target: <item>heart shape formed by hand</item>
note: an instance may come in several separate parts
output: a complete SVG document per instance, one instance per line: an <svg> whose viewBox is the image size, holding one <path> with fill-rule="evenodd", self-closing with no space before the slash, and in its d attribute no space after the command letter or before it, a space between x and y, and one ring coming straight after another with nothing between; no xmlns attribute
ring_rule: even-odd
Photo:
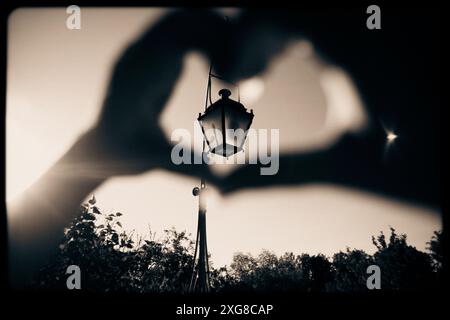
<svg viewBox="0 0 450 320"><path fill-rule="evenodd" d="M184 56L189 52L195 50L205 54L214 65L214 70L231 82L250 77L263 72L271 59L285 46L289 37L273 24L261 23L268 20L260 20L245 14L227 22L222 16L210 10L181 10L166 16L148 30L135 42L126 49L115 65L105 101L98 124L95 129L96 135L102 141L104 157L114 160L115 165L123 163L117 174L137 173L158 167L196 176L201 175L212 182L219 183L220 179L203 166L174 166L170 160L170 145L163 133L158 122L161 114L173 92L174 87L180 75Z"/></svg>

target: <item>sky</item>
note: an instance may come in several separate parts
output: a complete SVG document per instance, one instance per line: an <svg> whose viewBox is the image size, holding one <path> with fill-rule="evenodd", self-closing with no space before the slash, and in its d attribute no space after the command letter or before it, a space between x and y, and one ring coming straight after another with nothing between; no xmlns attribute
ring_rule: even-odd
<svg viewBox="0 0 450 320"><path fill-rule="evenodd" d="M19 9L13 12L8 21L7 110L7 187L7 200L13 199L34 182L66 152L82 133L94 124L99 114L112 66L125 47L167 10L155 8L110 9L81 8L81 30L68 30L65 23L67 16L65 8L37 9ZM240 191L224 198L213 187L209 191L207 221L208 246L214 265L219 266L230 263L234 252L258 253L264 248L279 254L287 252L331 255L347 247L375 251L370 238L383 230L386 234L391 226L408 235L408 242L422 250L434 231L441 228L440 214L436 209L421 207L362 191L329 184L310 184L296 186ZM356 131L364 127L366 119L364 108L350 77L336 66L326 65L315 56L313 43L303 39L291 44L283 54L274 60L264 75L240 83L242 104L256 113L252 128L280 129L280 149L284 152L306 151L327 147L346 131ZM173 227L195 234L196 229L198 198L192 197L192 189L199 181L163 171L156 170L144 174L110 179L94 191L98 205L103 212L121 211L124 228L146 236L150 229L161 237L164 230ZM193 52L185 57L183 73L169 102L159 122L168 138L177 127L193 132L196 116L203 110L209 62L200 54ZM232 164L215 167L216 172L228 172L236 168ZM223 84L215 83L211 91L214 99Z"/></svg>

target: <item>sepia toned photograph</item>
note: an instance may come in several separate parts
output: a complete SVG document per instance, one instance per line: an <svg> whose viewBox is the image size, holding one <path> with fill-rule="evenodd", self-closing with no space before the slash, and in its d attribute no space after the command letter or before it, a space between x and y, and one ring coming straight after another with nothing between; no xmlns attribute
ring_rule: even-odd
<svg viewBox="0 0 450 320"><path fill-rule="evenodd" d="M166 310L168 316L206 318L234 315L274 318L282 308L269 298L260 303L237 302L208 305L204 299L223 296L265 296L340 297L347 294L363 297L436 293L443 289L446 262L441 181L441 150L440 17L437 8L389 7L382 4L323 7L192 6L149 6L61 4L27 6L5 4L5 212L5 274L8 290L17 294L138 295L177 295L178 302Z"/></svg>

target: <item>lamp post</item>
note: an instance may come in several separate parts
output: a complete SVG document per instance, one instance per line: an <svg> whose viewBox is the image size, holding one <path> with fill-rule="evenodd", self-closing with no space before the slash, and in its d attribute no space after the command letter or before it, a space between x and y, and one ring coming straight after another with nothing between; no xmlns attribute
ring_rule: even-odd
<svg viewBox="0 0 450 320"><path fill-rule="evenodd" d="M197 292L204 293L209 292L210 288L209 277L209 268L206 235L206 204L204 191L206 186L202 178L200 186L193 189L193 195L199 197L198 222L194 258L194 266L189 289L190 292Z"/></svg>
<svg viewBox="0 0 450 320"><path fill-rule="evenodd" d="M254 116L253 111L247 112L247 110L240 102L240 97L238 92L238 101L230 100L231 91L227 89L222 89L219 91L220 99L213 103L211 97L211 78L216 78L223 79L211 73L212 67L211 65L209 73L205 107L204 115L199 114L198 120L202 130L203 136L203 153L205 153L205 147L208 146L210 152L227 158L243 150L247 132L251 125ZM195 247L193 271L189 287L189 292L196 292L205 293L210 291L209 269L206 232L206 184L202 177L200 187L193 188L193 195L199 197L198 222Z"/></svg>

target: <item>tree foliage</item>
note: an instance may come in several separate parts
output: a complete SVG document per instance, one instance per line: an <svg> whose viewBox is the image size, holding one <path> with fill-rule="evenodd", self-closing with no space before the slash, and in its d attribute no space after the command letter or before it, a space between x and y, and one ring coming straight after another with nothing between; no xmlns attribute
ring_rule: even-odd
<svg viewBox="0 0 450 320"><path fill-rule="evenodd" d="M191 274L193 258L193 243L187 236L185 232L178 232L174 229L166 230L163 238L158 240L150 233L150 239L141 239L133 240L133 235L123 231L119 218L123 213L115 213L103 215L95 204L95 200L91 199L88 204L82 206L80 215L66 231L58 252L45 268L43 268L35 281L35 286L53 289L66 289L66 270L69 265L78 265L82 271L83 289L94 291L163 292L182 292L186 290L186 286Z"/></svg>
<svg viewBox="0 0 450 320"><path fill-rule="evenodd" d="M381 232L377 237L372 237L372 241L377 250L372 256L361 250L347 248L345 252L339 252L328 258L322 254L312 255L306 254L296 255L290 251L278 257L272 252L264 250L257 256L243 253L236 253L229 267L211 268L210 275L212 290L217 291L290 292L359 292L366 291L367 267L374 264L381 268L381 290L405 290L409 291L438 288L443 261L442 232L436 232L428 244L429 253L422 252L407 244L407 235L397 233L392 227L389 239ZM66 229L57 253L41 271L35 280L34 287L66 290L66 270L69 265L78 265L82 271L82 289L93 291L115 291L160 293L165 292L186 292L191 278L193 266L194 243L185 232L179 232L174 229L165 230L163 238L158 239L152 233L145 239L123 230L120 220L122 213L103 214L96 205L96 201L94 197L81 207L79 217Z"/></svg>

